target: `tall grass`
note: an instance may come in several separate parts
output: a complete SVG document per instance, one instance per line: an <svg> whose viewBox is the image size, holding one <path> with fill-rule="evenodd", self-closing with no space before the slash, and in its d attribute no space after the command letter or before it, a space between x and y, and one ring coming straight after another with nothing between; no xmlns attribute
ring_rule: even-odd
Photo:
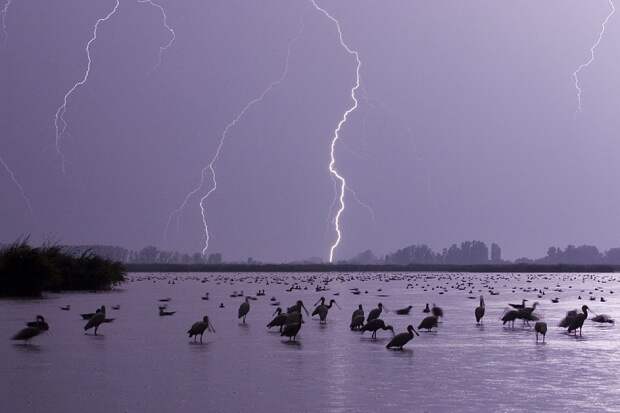
<svg viewBox="0 0 620 413"><path fill-rule="evenodd" d="M28 239L19 240L5 248L0 249L0 296L33 297L40 296L43 291L82 290L104 290L124 281L125 277L125 269L121 263L102 258L88 251L77 257L63 252L62 248L52 245L46 245L39 247L33 247L28 244Z"/></svg>

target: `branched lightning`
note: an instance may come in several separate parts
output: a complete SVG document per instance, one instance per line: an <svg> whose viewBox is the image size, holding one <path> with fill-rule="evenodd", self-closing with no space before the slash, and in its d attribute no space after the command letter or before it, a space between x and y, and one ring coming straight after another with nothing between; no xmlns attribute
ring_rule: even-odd
<svg viewBox="0 0 620 413"><path fill-rule="evenodd" d="M13 0L7 0L0 11L0 23L2 27L3 36L2 40L4 41L8 38L8 34L6 22L6 16L11 5Z"/></svg>
<svg viewBox="0 0 620 413"><path fill-rule="evenodd" d="M611 10L604 20L601 25L601 31L600 31L597 39L590 49L590 57L576 69L573 73L574 82L577 93L578 106L577 107L577 112L581 112L582 108L581 103L581 98L582 90L580 86L579 78L579 74L582 70L586 68L594 61L595 57L595 50L600 44L605 33L607 23L615 13L615 8L613 0L608 0L609 5Z"/></svg>
<svg viewBox="0 0 620 413"><path fill-rule="evenodd" d="M288 43L285 61L280 77L268 85L258 96L246 103L242 109L225 127L220 137L215 153L208 164L201 171L201 175L199 183L194 189L187 194L180 206L171 213L165 228L164 234L164 238L166 238L171 223L173 219L177 218L177 225L180 217L190 199L201 190L204 184L207 173L209 170L213 184L206 194L202 196L199 203L205 235L205 245L202 251L203 255L207 252L210 240L210 236L206 213L206 201L217 189L217 183L215 166L221 154L225 142L231 129L237 124L254 105L261 102L265 97L270 92L284 81L288 75L291 52L294 45L300 38L304 30L303 17L302 17L300 28L295 37Z"/></svg>
<svg viewBox="0 0 620 413"><path fill-rule="evenodd" d="M340 45L344 48L347 53L354 56L356 61L356 77L355 84L351 90L351 97L353 101L353 105L345 111L334 132L330 146L330 161L328 167L330 173L334 179L340 182L340 190L338 196L338 201L339 207L335 215L334 224L337 237L333 244L331 245L329 255L329 263L333 262L334 253L341 241L342 237L340 226L340 219L345 209L345 205L346 179L339 172L336 168L335 149L336 144L340 137L340 132L343 126L347 121L350 114L356 110L358 106L358 101L356 96L356 92L360 86L360 69L362 64L357 51L351 48L345 43L339 21L316 3L316 0L310 0L315 9L322 13L335 24L338 32Z"/></svg>
<svg viewBox="0 0 620 413"><path fill-rule="evenodd" d="M0 157L0 163L4 168L11 180L21 193L23 199L31 214L33 213L33 210L31 202L24 189L20 182L18 180L15 174L2 157Z"/></svg>
<svg viewBox="0 0 620 413"><path fill-rule="evenodd" d="M115 0L115 4L112 10L105 16L97 20L93 28L92 36L86 45L85 49L88 63L82 79L75 83L64 95L63 102L56 111L54 123L56 132L56 151L61 160L61 168L64 175L65 171L65 156L61 149L61 139L66 130L68 125L64 118L64 115L67 109L68 100L76 90L87 82L90 73L92 61L90 51L92 44L96 41L98 30L100 24L109 20L114 15L115 15L119 7L119 0Z"/></svg>
<svg viewBox="0 0 620 413"><path fill-rule="evenodd" d="M174 42L176 37L174 29L168 25L167 19L167 15L165 9L159 4L151 0L138 0L138 3L148 4L159 9L161 13L162 17L162 23L164 27L170 34L170 40L165 44L159 47L158 60L154 67L148 72L151 73L157 69L161 65L163 53L169 48L171 47Z"/></svg>

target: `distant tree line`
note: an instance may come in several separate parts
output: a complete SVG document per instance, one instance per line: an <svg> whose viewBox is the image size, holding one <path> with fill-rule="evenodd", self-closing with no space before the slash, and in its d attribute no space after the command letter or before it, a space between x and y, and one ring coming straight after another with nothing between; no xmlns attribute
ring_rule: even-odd
<svg viewBox="0 0 620 413"><path fill-rule="evenodd" d="M200 253L189 254L172 251L161 250L154 246L147 246L139 250L131 250L123 247L104 245L81 245L77 246L64 246L63 249L74 256L79 256L85 251L89 251L101 257L120 262L130 264L219 264L223 262L222 254L218 253L213 253L205 257Z"/></svg>
<svg viewBox="0 0 620 413"><path fill-rule="evenodd" d="M77 256L65 252L62 247L49 245L38 247L29 246L27 239L0 248L0 296L40 296L43 291L82 290L104 290L124 281L125 269L121 263L101 257L88 250Z"/></svg>
<svg viewBox="0 0 620 413"><path fill-rule="evenodd" d="M548 248L546 256L533 260L526 258L520 258L515 261L517 263L555 264L567 264L582 265L586 264L591 265L595 264L620 265L620 248L612 248L606 251L602 252L595 246L589 245L574 246L569 244L565 249L558 247L552 247Z"/></svg>

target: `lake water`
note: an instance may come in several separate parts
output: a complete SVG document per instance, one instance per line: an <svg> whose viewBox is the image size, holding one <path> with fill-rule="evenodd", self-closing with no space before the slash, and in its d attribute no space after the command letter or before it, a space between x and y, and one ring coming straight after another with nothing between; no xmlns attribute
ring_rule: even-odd
<svg viewBox="0 0 620 413"><path fill-rule="evenodd" d="M184 275L130 274L130 281L110 293L82 293L52 294L41 300L0 300L0 335L5 341L0 346L0 397L5 412L221 412L252 412L501 411L620 411L620 334L614 325L585 322L582 339L570 337L556 325L566 312L586 304L595 312L620 317L620 285L615 275L548 274L535 277L516 274L365 274L190 274ZM443 308L446 315L437 332L421 333L401 352L384 348L391 335L389 331L379 331L377 341L348 329L352 311L362 303L367 314L380 301L391 310L413 305L409 317L386 312L381 316L399 332L422 319L424 303L435 303ZM319 297L335 298L342 309L331 308L326 326L306 317L296 344L286 344L280 335L265 328L275 309L268 300L274 295L285 308L301 298L310 311ZM522 298L541 302L537 312L550 325L545 344L536 344L534 332L517 321L515 329L504 328L499 320L508 303L519 303ZM18 345L8 339L39 313L45 316L51 331L35 338L31 345ZM85 335L80 313L91 312L103 304L115 321L100 327L101 337ZM205 333L205 344L192 344L185 332L206 314L212 319L217 334ZM228 297L236 290L254 296L259 289L266 289L266 296L252 302L245 326L237 320L237 308L244 299ZM481 293L486 299L484 326L476 326L473 313ZM177 314L160 318L157 299L171 297L167 308ZM327 285L328 291L315 292L316 285ZM285 291L297 282L302 290ZM354 296L349 289L358 287L362 293ZM71 311L61 311L59 307L70 303ZM208 301L200 299L205 292L211 293ZM546 294L537 299L539 288ZM490 288L500 295L489 295Z"/></svg>

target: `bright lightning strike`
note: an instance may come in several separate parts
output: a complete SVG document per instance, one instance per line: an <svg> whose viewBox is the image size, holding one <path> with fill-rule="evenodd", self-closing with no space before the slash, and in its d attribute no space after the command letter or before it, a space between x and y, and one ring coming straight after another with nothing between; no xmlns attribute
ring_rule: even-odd
<svg viewBox="0 0 620 413"><path fill-rule="evenodd" d="M350 114L356 110L358 106L358 101L356 96L356 92L360 86L360 69L362 64L357 51L351 48L345 43L339 21L316 3L316 0L310 0L314 7L323 14L335 24L338 32L340 44L345 50L349 54L354 56L356 61L356 77L355 84L351 90L351 97L353 101L353 105L345 111L335 130L331 141L330 150L330 154L329 171L333 178L340 183L340 190L338 196L339 207L335 215L334 224L337 237L333 244L331 245L329 255L329 263L333 262L334 254L336 249L341 242L342 236L340 225L340 219L345 209L345 202L346 180L339 172L336 168L335 149L336 144L340 137L340 132L343 126L347 121Z"/></svg>
<svg viewBox="0 0 620 413"><path fill-rule="evenodd" d="M87 65L86 70L81 80L75 83L64 95L63 102L56 111L54 123L56 132L56 151L61 160L61 168L64 175L65 173L65 157L61 147L61 140L66 130L68 125L64 118L64 115L67 109L68 100L76 90L87 82L90 73L92 61L90 51L92 44L96 41L98 31L100 24L109 20L117 11L120 4L119 0L115 0L115 4L112 10L105 16L97 20L93 28L92 36L86 45L85 49L88 62Z"/></svg>
<svg viewBox="0 0 620 413"><path fill-rule="evenodd" d="M171 47L174 42L176 37L174 29L168 25L167 19L167 15L165 9L159 4L151 0L138 0L138 3L148 4L159 9L161 13L162 17L162 23L164 27L170 34L170 40L165 44L159 47L158 60L154 67L153 67L149 73L154 71L161 65L163 53L169 48Z"/></svg>
<svg viewBox="0 0 620 413"><path fill-rule="evenodd" d="M21 194L23 199L31 214L33 213L33 210L31 202L26 193L23 187L17 178L15 174L2 157L0 157L0 163L4 168L14 185L17 187Z"/></svg>
<svg viewBox="0 0 620 413"><path fill-rule="evenodd" d="M9 9L12 3L12 0L7 0L6 2L0 11L0 23L2 27L3 36L3 40L4 42L8 38L8 34L6 22L6 17Z"/></svg>
<svg viewBox="0 0 620 413"><path fill-rule="evenodd" d="M231 129L237 124L254 105L261 102L265 97L270 92L284 81L288 75L291 52L294 45L299 39L304 29L303 18L302 19L299 32L288 44L286 57L283 69L279 78L271 83L256 97L248 102L242 109L225 127L222 133L214 155L211 159L208 165L201 170L201 176L199 184L191 191L187 194L181 205L170 214L164 233L164 238L166 238L172 220L176 217L178 225L180 216L190 199L203 188L207 171L209 171L213 182L213 185L205 195L201 198L199 203L205 235L205 245L202 251L203 256L207 252L210 240L210 236L206 214L206 202L211 195L216 191L217 185L215 165L220 157L225 142Z"/></svg>
<svg viewBox="0 0 620 413"><path fill-rule="evenodd" d="M595 50L600 44L605 33L607 23L615 13L616 10L614 5L613 0L608 0L609 5L611 10L602 23L600 31L597 39L590 49L590 56L587 61L581 64L573 73L574 82L577 93L578 106L577 107L577 112L581 112L582 109L581 102L582 89L581 89L578 75L582 70L586 68L594 61L595 57Z"/></svg>

